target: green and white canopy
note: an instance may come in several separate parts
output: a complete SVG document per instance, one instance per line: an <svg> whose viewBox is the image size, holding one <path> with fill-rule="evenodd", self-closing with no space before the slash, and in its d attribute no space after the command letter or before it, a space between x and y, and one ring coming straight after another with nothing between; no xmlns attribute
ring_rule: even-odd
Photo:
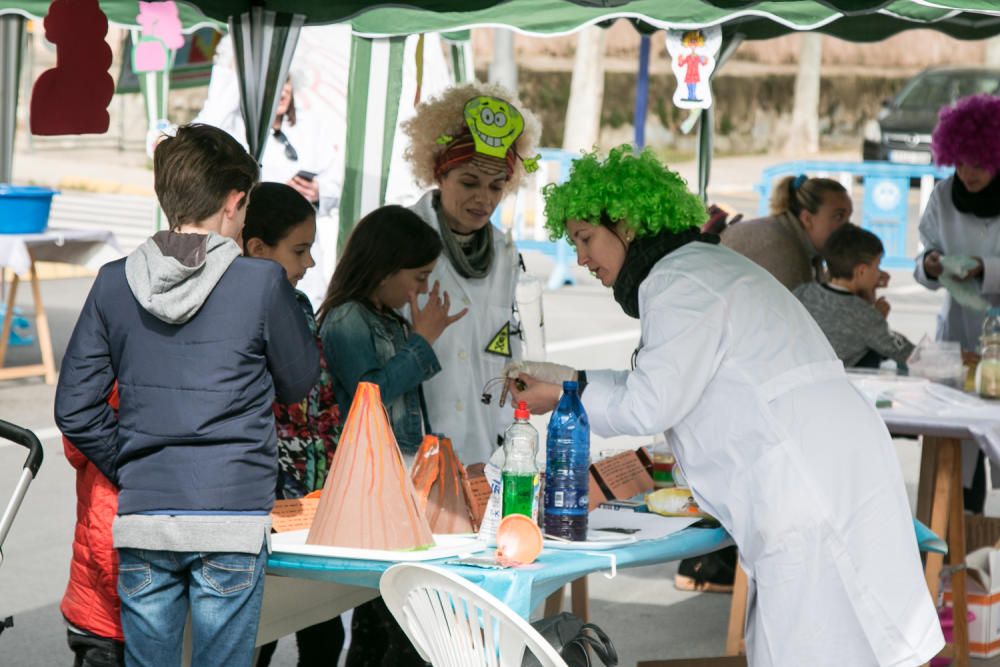
<svg viewBox="0 0 1000 667"><path fill-rule="evenodd" d="M672 28L689 29L721 25L726 42L770 38L796 31L817 31L851 41L877 41L907 29L930 28L959 39L981 39L1000 34L1000 7L995 0L391 0L188 0L181 16L187 26L198 26L198 21L212 19L229 24L237 43L243 42L242 89L249 97L243 103L248 135L270 120L277 97L264 89L282 79L300 25L350 23L354 32L349 93L347 167L341 210L342 232L383 198L400 91L399 78L403 55L400 38L413 33L466 31L474 27L505 27L528 35L564 35L590 25L603 25L621 18L630 19L641 32ZM135 0L102 0L100 5L113 23L132 24L138 7ZM0 14L15 12L24 16L42 16L47 10L47 0L0 0ZM2 86L3 107L10 107L11 88ZM465 70L468 62L456 51ZM0 59L4 52L0 31Z"/></svg>

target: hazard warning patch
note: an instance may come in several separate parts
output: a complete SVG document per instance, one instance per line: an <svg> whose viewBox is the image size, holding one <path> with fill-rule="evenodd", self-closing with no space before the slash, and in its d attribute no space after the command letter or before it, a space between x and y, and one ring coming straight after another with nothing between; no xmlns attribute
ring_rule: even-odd
<svg viewBox="0 0 1000 667"><path fill-rule="evenodd" d="M506 321L499 331L494 335L489 343L485 348L485 352L510 358L512 355L510 343L510 323Z"/></svg>

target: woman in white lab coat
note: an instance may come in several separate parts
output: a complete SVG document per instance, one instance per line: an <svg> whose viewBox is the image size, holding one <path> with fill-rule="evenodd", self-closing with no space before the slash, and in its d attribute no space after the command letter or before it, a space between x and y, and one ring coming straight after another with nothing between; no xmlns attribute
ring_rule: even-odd
<svg viewBox="0 0 1000 667"><path fill-rule="evenodd" d="M519 254L510 236L489 223L501 199L516 188L526 169L533 169L535 148L540 135L540 125L511 92L499 86L476 83L451 88L417 107L416 116L402 126L410 141L405 155L420 186L432 188L411 208L441 234L444 252L428 281L438 281L457 308L469 308L469 313L445 332L433 345L443 370L423 385L432 430L448 435L464 464L486 461L497 446L499 438L512 419L509 405L505 410L499 407L499 387L485 404L481 399L489 383L501 377L506 362L520 357L519 320L516 311L515 293L521 264Z"/></svg>
<svg viewBox="0 0 1000 667"><path fill-rule="evenodd" d="M683 181L648 153L633 155L627 146L614 150L604 163L591 154L576 162L569 181L546 191L547 226L554 235L566 235L576 248L578 260L609 288L626 313L641 320L641 340L632 371L579 371L582 398L593 432L601 436L666 434L702 508L720 521L734 538L750 583L746 638L750 666L899 666L922 665L944 645L937 617L924 580L901 473L889 436L876 410L853 388L822 332L793 296L766 271L737 253L709 242L697 230L705 215L699 200L687 192ZM569 368L523 362L519 395L536 414L553 408L561 394L557 382L577 374Z"/></svg>

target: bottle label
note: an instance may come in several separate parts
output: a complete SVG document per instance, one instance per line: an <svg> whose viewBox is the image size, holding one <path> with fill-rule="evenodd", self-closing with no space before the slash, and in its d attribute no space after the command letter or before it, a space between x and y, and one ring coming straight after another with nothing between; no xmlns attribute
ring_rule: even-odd
<svg viewBox="0 0 1000 667"><path fill-rule="evenodd" d="M546 511L553 513L568 513L577 514L581 512L586 513L589 508L589 486L582 489L569 487L553 488L547 482L545 493L546 497L545 502Z"/></svg>

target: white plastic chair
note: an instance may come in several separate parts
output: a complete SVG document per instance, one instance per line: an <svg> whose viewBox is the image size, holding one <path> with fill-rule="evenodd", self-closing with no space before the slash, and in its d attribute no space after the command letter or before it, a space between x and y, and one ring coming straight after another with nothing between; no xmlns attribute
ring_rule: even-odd
<svg viewBox="0 0 1000 667"><path fill-rule="evenodd" d="M405 563L390 567L380 579L380 590L384 601L422 657L436 667L520 667L525 650L532 652L542 667L568 667L555 649L523 619L497 598L463 578L438 567L423 564Z"/></svg>

